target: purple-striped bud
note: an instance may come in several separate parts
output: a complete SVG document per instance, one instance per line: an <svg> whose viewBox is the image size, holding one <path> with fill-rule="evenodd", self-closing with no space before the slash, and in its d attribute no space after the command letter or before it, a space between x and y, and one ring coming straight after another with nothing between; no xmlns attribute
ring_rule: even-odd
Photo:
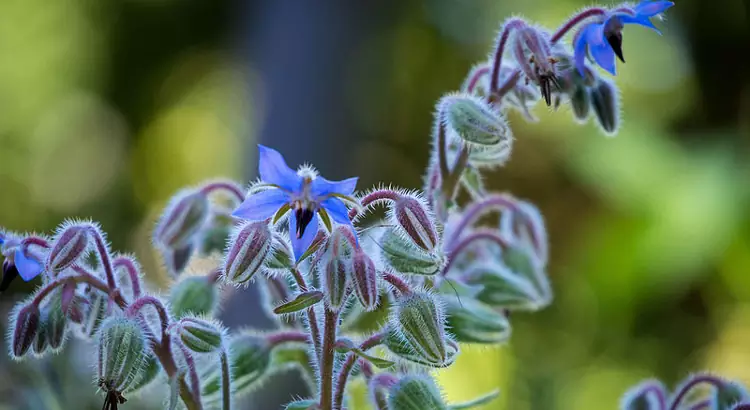
<svg viewBox="0 0 750 410"><path fill-rule="evenodd" d="M183 345L193 352L200 353L210 353L220 351L223 345L224 332L221 327L208 321L191 317L180 319L176 326L176 333Z"/></svg>
<svg viewBox="0 0 750 410"><path fill-rule="evenodd" d="M204 226L210 215L210 204L207 195L199 191L187 190L179 193L173 197L162 216L157 226L155 233L155 237L156 242L173 249L182 248L191 243L194 236Z"/></svg>
<svg viewBox="0 0 750 410"><path fill-rule="evenodd" d="M438 236L433 215L424 201L416 197L403 195L392 205L392 218L397 225L404 231L415 245L428 252L434 251L438 244Z"/></svg>
<svg viewBox="0 0 750 410"><path fill-rule="evenodd" d="M353 273L352 278L355 292L360 303L367 311L372 311L378 306L379 298L379 294L377 286L378 282L377 270L374 263L370 257L361 251L357 251L354 256L353 263Z"/></svg>
<svg viewBox="0 0 750 410"><path fill-rule="evenodd" d="M90 339L94 337L107 316L108 300L108 296L99 291L92 290L89 295L80 329L80 335L85 339Z"/></svg>
<svg viewBox="0 0 750 410"><path fill-rule="evenodd" d="M445 331L445 317L443 308L431 294L420 292L415 292L403 295L397 300L392 319L396 327L416 353L431 363L444 363L448 358L446 345L447 337Z"/></svg>
<svg viewBox="0 0 750 410"><path fill-rule="evenodd" d="M10 333L11 337L10 343L11 347L10 351L11 355L14 359L20 359L26 354L32 345L39 330L40 318L41 314L38 306L34 302L19 308L11 321L14 330Z"/></svg>
<svg viewBox="0 0 750 410"><path fill-rule="evenodd" d="M502 143L508 143L512 137L511 131L503 114L495 109L483 99L473 95L463 94L446 95L440 100L438 108L442 115L448 130L472 145L490 146Z"/></svg>
<svg viewBox="0 0 750 410"><path fill-rule="evenodd" d="M271 248L272 238L272 234L267 223L262 222L250 222L243 225L233 234L224 264L223 273L226 279L230 282L237 284L246 284L261 269L268 254Z"/></svg>
<svg viewBox="0 0 750 410"><path fill-rule="evenodd" d="M351 262L342 258L331 258L325 266L323 278L323 286L326 305L333 311L337 311L343 303L348 283L349 272L351 269Z"/></svg>
<svg viewBox="0 0 750 410"><path fill-rule="evenodd" d="M54 240L54 244L48 256L47 265L48 269L52 272L59 272L73 265L80 257L84 255L89 246L89 231L92 226L85 224L66 224Z"/></svg>
<svg viewBox="0 0 750 410"><path fill-rule="evenodd" d="M136 382L141 378L147 367L147 359L150 354L148 347L147 334L141 323L136 319L124 317L110 317L103 324L99 333L98 348L98 378L108 383L111 388L120 392L125 392Z"/></svg>

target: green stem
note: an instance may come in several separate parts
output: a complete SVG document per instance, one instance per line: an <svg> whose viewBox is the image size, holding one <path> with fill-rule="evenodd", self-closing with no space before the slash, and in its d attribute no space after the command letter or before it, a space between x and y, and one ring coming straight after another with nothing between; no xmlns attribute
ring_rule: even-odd
<svg viewBox="0 0 750 410"><path fill-rule="evenodd" d="M333 410L333 369L335 352L334 347L336 339L336 331L338 319L338 312L336 312L326 309L325 313L323 343L321 355L320 372L320 404L321 410Z"/></svg>
<svg viewBox="0 0 750 410"><path fill-rule="evenodd" d="M223 401L222 410L231 410L231 378L228 360L226 351L222 350L220 354L221 367L222 379L222 389Z"/></svg>

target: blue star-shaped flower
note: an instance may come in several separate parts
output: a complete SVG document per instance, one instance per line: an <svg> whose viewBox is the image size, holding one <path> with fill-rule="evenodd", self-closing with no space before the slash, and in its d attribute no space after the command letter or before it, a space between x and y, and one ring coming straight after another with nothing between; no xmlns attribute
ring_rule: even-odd
<svg viewBox="0 0 750 410"><path fill-rule="evenodd" d="M348 198L353 194L358 178L351 178L341 181L330 181L317 175L315 171L305 166L297 172L288 167L281 153L259 144L259 173L261 181L273 187L251 195L233 212L233 216L249 220L264 220L279 213L278 218L291 209L294 214L289 220L289 230L295 258L298 260L310 246L318 231L319 221L318 214L328 225L331 218L339 224L351 225L346 205L340 198Z"/></svg>
<svg viewBox="0 0 750 410"><path fill-rule="evenodd" d="M644 0L632 9L624 8L616 9L603 21L584 26L574 41L574 53L576 66L580 74L584 76L584 62L588 52L596 63L611 74L615 76L615 56L624 62L622 50L622 36L621 32L624 24L638 24L652 29L659 33L657 29L649 19L662 13L675 4L670 1L656 1Z"/></svg>
<svg viewBox="0 0 750 410"><path fill-rule="evenodd" d="M7 242L5 238L0 238L0 248L5 256L2 269L3 276L0 282L0 292L4 292L15 278L19 276L25 281L28 282L41 274L43 270L43 265L33 257L25 250L23 245L13 238Z"/></svg>

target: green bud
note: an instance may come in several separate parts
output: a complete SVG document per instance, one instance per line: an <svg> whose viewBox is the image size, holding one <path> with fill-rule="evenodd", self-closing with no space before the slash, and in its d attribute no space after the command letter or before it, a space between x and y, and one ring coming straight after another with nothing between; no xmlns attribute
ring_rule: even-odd
<svg viewBox="0 0 750 410"><path fill-rule="evenodd" d="M510 324L506 316L475 300L465 299L458 300L454 297L448 297L446 304L447 325L451 332L460 343L481 343L498 344L506 342L510 336L511 330Z"/></svg>
<svg viewBox="0 0 750 410"><path fill-rule="evenodd" d="M49 346L47 333L48 329L47 322L48 322L49 310L42 308L40 311L38 327L38 331L37 331L32 344L32 351L36 357L41 357L46 351L48 346Z"/></svg>
<svg viewBox="0 0 750 410"><path fill-rule="evenodd" d="M92 290L89 297L89 302L80 328L80 332L83 337L87 339L93 338L101 326L104 320L107 316L107 296L96 290Z"/></svg>
<svg viewBox="0 0 750 410"><path fill-rule="evenodd" d="M388 408L391 410L447 410L448 408L445 403L439 390L432 379L426 375L406 375L390 388L388 394Z"/></svg>
<svg viewBox="0 0 750 410"><path fill-rule="evenodd" d="M89 230L92 226L85 224L80 224L66 223L54 240L54 245L50 251L47 264L48 269L52 272L59 272L69 267L79 259L84 254L88 247L89 241Z"/></svg>
<svg viewBox="0 0 750 410"><path fill-rule="evenodd" d="M602 129L609 135L614 135L619 127L619 104L616 86L608 80L600 79L596 85L590 90L591 105Z"/></svg>
<svg viewBox="0 0 750 410"><path fill-rule="evenodd" d="M146 387L153 381L155 380L161 369L161 366L157 358L151 355L146 358L146 362L141 377L131 385L128 392L134 392Z"/></svg>
<svg viewBox="0 0 750 410"><path fill-rule="evenodd" d="M11 355L14 359L19 359L23 357L33 345L40 328L41 314L39 307L35 304L31 303L27 305L18 304L11 315L12 332L8 333L11 339L9 343L11 347L10 351Z"/></svg>
<svg viewBox="0 0 750 410"><path fill-rule="evenodd" d="M575 88L570 96L570 101L574 117L581 122L585 121L588 117L591 106L591 97L586 86L582 85L575 86Z"/></svg>
<svg viewBox="0 0 750 410"><path fill-rule="evenodd" d="M176 324L177 334L184 346L190 350L197 353L210 353L220 351L222 348L224 332L222 328L217 325L204 320L190 317L185 317Z"/></svg>
<svg viewBox="0 0 750 410"><path fill-rule="evenodd" d="M66 339L66 335L68 318L62 307L62 295L60 291L56 291L51 295L42 309L43 313L46 318L40 328L43 328L50 348L55 352L61 349Z"/></svg>
<svg viewBox="0 0 750 410"><path fill-rule="evenodd" d="M435 368L442 368L450 366L455 360L459 352L459 347L457 343L449 338L446 342L446 360L441 362L433 362L429 361L415 349L411 345L403 336L394 331L389 331L384 338L383 343L388 349L392 353L399 358L412 363Z"/></svg>
<svg viewBox="0 0 750 410"><path fill-rule="evenodd" d="M232 379L233 396L236 397L252 391L261 384L262 379L268 374L271 352L271 347L263 337L250 334L240 334L230 339L228 352ZM218 365L209 369L201 380L205 381L203 388L203 396L215 401L220 398L221 376Z"/></svg>
<svg viewBox="0 0 750 410"><path fill-rule="evenodd" d="M175 317L179 318L191 313L195 315L203 315L212 316L215 312L218 306L219 297L217 288L213 282L206 276L188 276L179 280L170 290L169 305L171 311Z"/></svg>
<svg viewBox="0 0 750 410"><path fill-rule="evenodd" d="M511 137L510 129L503 115L494 109L484 100L470 95L457 94L445 96L441 100L440 107L446 126L466 142L481 145L493 145L498 144L502 141L509 141Z"/></svg>
<svg viewBox="0 0 750 410"><path fill-rule="evenodd" d="M265 267L272 270L288 272L288 270L294 266L293 256L290 251L285 241L276 234L273 234L273 245L271 250L265 261Z"/></svg>
<svg viewBox="0 0 750 410"><path fill-rule="evenodd" d="M731 381L727 381L723 383L721 388L714 389L712 400L713 406L710 408L719 410L724 409L728 409L737 404L750 400L750 395L743 385L737 382Z"/></svg>
<svg viewBox="0 0 750 410"><path fill-rule="evenodd" d="M384 232L380 241L382 249L381 253L385 262L395 271L403 274L432 275L438 274L444 265L444 258L437 253L428 253L423 251L415 246L408 240L391 228Z"/></svg>
<svg viewBox="0 0 750 410"><path fill-rule="evenodd" d="M113 316L106 319L102 325L99 333L98 348L99 354L98 375L99 379L105 381L115 390L121 392L128 391L131 386L141 378L146 369L147 359L150 354L147 343L146 331L136 319L130 318Z"/></svg>
<svg viewBox="0 0 750 410"><path fill-rule="evenodd" d="M438 304L435 298L427 293L416 292L404 295L397 299L393 314L393 322L397 325L396 328L409 343L411 347L426 361L432 363L444 363L447 359L445 324L445 318L442 306Z"/></svg>

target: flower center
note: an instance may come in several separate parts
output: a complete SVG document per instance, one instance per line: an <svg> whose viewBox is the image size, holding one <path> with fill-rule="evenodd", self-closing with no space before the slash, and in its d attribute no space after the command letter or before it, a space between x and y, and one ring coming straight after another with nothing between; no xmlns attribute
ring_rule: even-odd
<svg viewBox="0 0 750 410"><path fill-rule="evenodd" d="M295 208L296 230L295 234L298 240L304 235L305 230L311 221L314 215L315 210L309 206L305 206L300 203L299 202Z"/></svg>

